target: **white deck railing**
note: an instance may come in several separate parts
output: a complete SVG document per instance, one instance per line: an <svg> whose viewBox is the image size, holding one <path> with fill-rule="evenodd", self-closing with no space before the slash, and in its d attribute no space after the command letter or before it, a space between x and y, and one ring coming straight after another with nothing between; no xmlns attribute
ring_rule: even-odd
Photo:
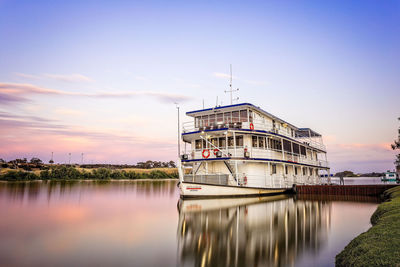
<svg viewBox="0 0 400 267"><path fill-rule="evenodd" d="M325 168L329 167L328 161L317 159L310 159L305 157L304 155L294 154L286 152L285 151L282 155L282 151L267 149L251 149L247 149L250 154L250 158L254 159L266 159L281 160L310 165L317 166ZM237 157L242 158L244 157L244 147L237 147L235 151L234 147L226 149L226 148L220 150L222 153L222 158L230 157L233 158ZM188 160L199 159L204 159L203 154L203 149L194 150L188 151ZM206 159L216 159L218 158L216 154L214 154L214 149L208 149L209 151L209 155ZM207 156L208 152L205 152L204 155Z"/></svg>
<svg viewBox="0 0 400 267"><path fill-rule="evenodd" d="M239 184L243 186L256 187L261 187L284 188L290 188L294 184L302 185L317 184L321 184L321 180L318 176L298 175L284 175L280 174L264 175L249 175L244 173L238 175Z"/></svg>
<svg viewBox="0 0 400 267"><path fill-rule="evenodd" d="M284 175L280 174L264 175L249 175L244 173L240 173L236 176L238 180L238 185L244 187L274 188L289 188L293 186L293 184L304 185L317 184L321 184L322 180L318 176L296 175ZM228 174L213 173L211 174L187 174L183 177L185 182L191 182L211 184L224 185L232 185L237 183L237 182L232 180L230 183L228 179L231 179Z"/></svg>

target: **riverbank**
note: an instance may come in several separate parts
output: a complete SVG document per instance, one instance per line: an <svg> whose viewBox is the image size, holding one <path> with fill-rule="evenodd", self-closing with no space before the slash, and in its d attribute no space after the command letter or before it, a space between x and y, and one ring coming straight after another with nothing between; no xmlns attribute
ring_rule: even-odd
<svg viewBox="0 0 400 267"><path fill-rule="evenodd" d="M386 201L380 204L377 209L371 217L371 223L373 226L366 232L353 239L336 257L336 266L400 266L400 186L384 191L384 196Z"/></svg>
<svg viewBox="0 0 400 267"><path fill-rule="evenodd" d="M154 169L131 169L133 170L125 169L112 169L108 168L88 169L79 168L64 166L55 166L47 170L35 171L11 170L3 171L0 175L0 180L5 181L19 181L42 180L125 180L148 179L165 179L178 178L178 174L176 168Z"/></svg>

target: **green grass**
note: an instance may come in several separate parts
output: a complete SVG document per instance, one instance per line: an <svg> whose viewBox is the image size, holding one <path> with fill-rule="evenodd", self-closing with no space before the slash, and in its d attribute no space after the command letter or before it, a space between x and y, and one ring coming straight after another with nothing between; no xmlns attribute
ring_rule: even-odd
<svg viewBox="0 0 400 267"><path fill-rule="evenodd" d="M107 180L116 179L114 180L123 179L160 179L177 178L178 176L177 171L173 172L168 172L160 170L152 170L148 172L143 172L119 170L104 168L93 169L89 171L72 167L62 166L55 166L47 170L43 170L39 172L32 172L11 170L0 174L0 180L7 181L19 181L42 180Z"/></svg>
<svg viewBox="0 0 400 267"><path fill-rule="evenodd" d="M387 190L384 194L386 199L388 200L380 204L374 213L371 218L372 227L367 232L363 233L354 239L345 247L343 251L336 256L336 266L400 266L400 186Z"/></svg>

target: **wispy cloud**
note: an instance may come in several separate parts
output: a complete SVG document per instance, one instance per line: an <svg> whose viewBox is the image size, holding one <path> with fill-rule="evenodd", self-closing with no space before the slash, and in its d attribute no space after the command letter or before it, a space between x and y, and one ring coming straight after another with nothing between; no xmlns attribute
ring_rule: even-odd
<svg viewBox="0 0 400 267"><path fill-rule="evenodd" d="M0 119L4 119L19 120L27 120L39 122L54 122L54 120L52 120L36 116L29 116L17 115L1 111L0 112Z"/></svg>
<svg viewBox="0 0 400 267"><path fill-rule="evenodd" d="M43 95L66 96L91 97L94 98L123 98L139 96L152 97L162 102L168 103L175 102L182 102L192 99L189 97L184 95L176 94L171 94L162 92L150 91L135 91L113 92L82 93L80 92L71 92L59 90L40 87L30 84L4 83L0 83L0 104L2 104L2 98L4 103L15 102L26 100L23 96L28 95Z"/></svg>
<svg viewBox="0 0 400 267"><path fill-rule="evenodd" d="M17 95L7 94L9 93L4 93L0 91L0 105L8 105L20 102L25 102L29 100L25 98Z"/></svg>
<svg viewBox="0 0 400 267"><path fill-rule="evenodd" d="M91 82L94 81L90 78L81 74L59 75L61 74L43 74L44 77L50 78L56 80L64 81L69 82Z"/></svg>
<svg viewBox="0 0 400 267"><path fill-rule="evenodd" d="M36 80L43 79L50 79L59 81L70 82L92 82L94 81L90 78L84 75L80 74L51 74L47 73L41 74L36 75L32 74L19 73L15 73L15 75L16 75L23 78Z"/></svg>
<svg viewBox="0 0 400 267"><path fill-rule="evenodd" d="M39 75L28 74L22 73L15 73L16 76L28 79L37 80L43 78Z"/></svg>

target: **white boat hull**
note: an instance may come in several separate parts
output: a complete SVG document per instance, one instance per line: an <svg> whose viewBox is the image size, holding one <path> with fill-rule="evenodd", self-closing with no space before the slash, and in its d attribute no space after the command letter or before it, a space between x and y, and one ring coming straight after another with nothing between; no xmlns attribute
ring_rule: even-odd
<svg viewBox="0 0 400 267"><path fill-rule="evenodd" d="M287 191L291 189L287 188L260 188L240 186L218 185L197 183L181 182L179 185L180 190L180 194L182 198L207 197L235 197L256 196L269 195L285 193Z"/></svg>
<svg viewBox="0 0 400 267"><path fill-rule="evenodd" d="M238 197L234 198L206 198L208 199L195 198L182 200L182 198L179 203L179 211L184 213L197 212L211 211L224 209L235 208L239 206L249 205L271 201L275 201L287 199L290 197L283 194L267 196L257 196L241 198Z"/></svg>

